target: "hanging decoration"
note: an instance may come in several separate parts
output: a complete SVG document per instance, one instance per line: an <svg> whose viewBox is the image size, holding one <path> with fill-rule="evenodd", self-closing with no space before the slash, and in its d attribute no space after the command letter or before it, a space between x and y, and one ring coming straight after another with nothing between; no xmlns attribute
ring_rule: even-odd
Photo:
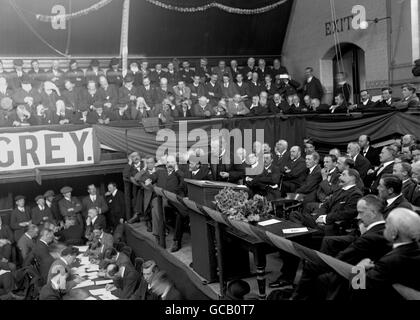
<svg viewBox="0 0 420 320"><path fill-rule="evenodd" d="M186 13L191 13L202 12L212 8L217 8L226 12L234 14L249 15L261 14L272 10L284 4L287 0L281 0L269 5L260 8L252 9L244 9L232 7L227 6L216 2L212 2L201 6L195 7L181 7L168 4L162 2L157 0L145 0L148 2L156 6L169 10L181 12Z"/></svg>
<svg viewBox="0 0 420 320"><path fill-rule="evenodd" d="M73 13L58 16L60 17L60 18L68 20L82 16L86 15L94 11L96 11L107 5L113 1L114 0L102 0L87 8ZM36 14L36 19L45 22L49 22L58 17L57 15L46 15Z"/></svg>

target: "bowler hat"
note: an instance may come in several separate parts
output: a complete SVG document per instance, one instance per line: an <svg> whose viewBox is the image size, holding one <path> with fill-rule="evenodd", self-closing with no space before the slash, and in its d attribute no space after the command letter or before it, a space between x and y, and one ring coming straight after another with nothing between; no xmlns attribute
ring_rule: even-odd
<svg viewBox="0 0 420 320"><path fill-rule="evenodd" d="M110 66L119 65L120 63L118 58L112 58L110 62Z"/></svg>
<svg viewBox="0 0 420 320"><path fill-rule="evenodd" d="M129 74L127 74L124 78L124 82L128 83L129 82L133 82L134 80L133 76Z"/></svg>
<svg viewBox="0 0 420 320"><path fill-rule="evenodd" d="M35 197L35 202L36 202L41 199L44 199L44 196L43 195L39 195Z"/></svg>
<svg viewBox="0 0 420 320"><path fill-rule="evenodd" d="M60 192L63 194L65 194L71 192L72 192L72 188L68 186L64 186L66 187L61 188Z"/></svg>
<svg viewBox="0 0 420 320"><path fill-rule="evenodd" d="M22 195L18 195L15 197L15 201L18 201L24 199L26 198Z"/></svg>
<svg viewBox="0 0 420 320"><path fill-rule="evenodd" d="M90 65L93 66L99 66L99 61L96 59L94 59L92 60Z"/></svg>

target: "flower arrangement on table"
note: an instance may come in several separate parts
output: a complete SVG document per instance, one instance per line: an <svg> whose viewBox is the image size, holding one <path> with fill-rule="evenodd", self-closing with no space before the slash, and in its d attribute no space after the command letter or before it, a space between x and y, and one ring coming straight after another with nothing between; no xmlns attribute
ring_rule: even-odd
<svg viewBox="0 0 420 320"><path fill-rule="evenodd" d="M257 222L264 218L268 217L270 212L272 211L272 205L266 198L260 195L256 195L252 198L248 200L248 194L244 191L235 191L230 188L223 188L215 197L215 204L220 212L228 217L228 219L249 222Z"/></svg>

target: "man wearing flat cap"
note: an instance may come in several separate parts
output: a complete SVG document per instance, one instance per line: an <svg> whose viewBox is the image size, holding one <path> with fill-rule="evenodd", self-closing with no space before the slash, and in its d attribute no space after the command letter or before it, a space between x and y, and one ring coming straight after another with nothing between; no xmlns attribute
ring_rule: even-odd
<svg viewBox="0 0 420 320"><path fill-rule="evenodd" d="M32 215L32 223L35 225L42 225L43 223L49 221L47 222L55 223L55 222L53 218L51 210L45 203L45 199L43 195L38 195L35 199L37 206L33 207L31 211Z"/></svg>
<svg viewBox="0 0 420 320"><path fill-rule="evenodd" d="M60 212L63 217L72 216L78 217L77 218L77 219L80 225L83 225L83 221L81 215L82 208L82 204L81 203L77 197L72 197L71 192L72 194L72 188L68 186L64 186L66 187L61 188L60 192L62 193L63 197L64 198L59 201L59 206Z"/></svg>
<svg viewBox="0 0 420 320"><path fill-rule="evenodd" d="M69 65L69 70L66 72L65 77L67 79L71 79L74 84L78 88L85 86L85 78L84 73L82 69L78 68L78 64L76 59L71 59Z"/></svg>
<svg viewBox="0 0 420 320"><path fill-rule="evenodd" d="M58 223L63 221L63 216L61 215L60 210L58 204L58 199L56 199L55 194L53 190L49 190L44 193L45 203L46 207L51 211L53 219L54 220Z"/></svg>
<svg viewBox="0 0 420 320"><path fill-rule="evenodd" d="M106 77L110 85L115 85L116 88L120 88L122 86L123 82L123 77L121 69L119 68L120 64L120 62L118 58L112 58L110 62L109 68L106 73Z"/></svg>
<svg viewBox="0 0 420 320"><path fill-rule="evenodd" d="M27 228L31 223L31 216L30 211L25 205L25 196L19 195L15 197L16 208L11 212L10 219L10 226L14 233L14 238L16 243L25 232Z"/></svg>
<svg viewBox="0 0 420 320"><path fill-rule="evenodd" d="M25 73L23 70L23 60L21 59L15 59L14 61L13 59L14 70L12 71L8 74L8 80L10 87L14 90L15 90L21 87L21 80L23 76Z"/></svg>

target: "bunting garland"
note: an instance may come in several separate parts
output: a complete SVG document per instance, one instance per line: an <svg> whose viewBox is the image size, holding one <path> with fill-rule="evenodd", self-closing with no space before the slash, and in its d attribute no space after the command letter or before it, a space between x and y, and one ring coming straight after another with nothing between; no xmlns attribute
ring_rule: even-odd
<svg viewBox="0 0 420 320"><path fill-rule="evenodd" d="M58 18L67 20L75 18L86 15L94 11L96 11L107 5L113 1L114 0L102 0L87 8L73 13L62 15L44 15L38 14L36 15L36 19L44 22L49 22L53 20L54 19L58 19Z"/></svg>
<svg viewBox="0 0 420 320"><path fill-rule="evenodd" d="M249 15L261 14L272 10L284 4L287 0L281 0L269 5L260 8L252 9L244 9L232 7L227 6L216 2L212 2L201 6L195 7L181 7L168 4L162 2L157 0L145 0L153 5L158 6L165 9L185 13L191 13L202 12L212 8L217 8L223 11L234 14Z"/></svg>

